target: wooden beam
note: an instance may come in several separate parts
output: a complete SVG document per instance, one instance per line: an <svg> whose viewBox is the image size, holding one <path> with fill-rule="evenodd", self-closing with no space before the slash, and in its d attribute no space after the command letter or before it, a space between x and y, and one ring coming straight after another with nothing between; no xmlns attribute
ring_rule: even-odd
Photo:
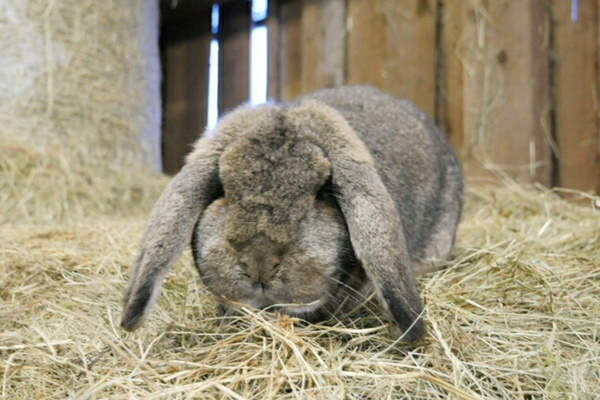
<svg viewBox="0 0 600 400"><path fill-rule="evenodd" d="M539 182L548 186L551 182L551 157L549 139L551 135L550 121L549 54L549 11L546 3L542 0L478 3L478 7L486 3L486 8L475 8L469 3L462 39L464 43L459 54L463 67L463 120L465 135L462 162L467 174L473 177L507 177L523 183Z"/></svg>
<svg viewBox="0 0 600 400"><path fill-rule="evenodd" d="M345 26L346 26L345 0L304 0L302 9L301 24L302 61L301 66L302 95L322 88L343 85L344 77Z"/></svg>
<svg viewBox="0 0 600 400"><path fill-rule="evenodd" d="M220 47L219 68L219 111L221 115L240 104L249 100L250 92L250 33L252 21L250 3L246 1L236 1L222 4L220 8L220 18L218 38Z"/></svg>
<svg viewBox="0 0 600 400"><path fill-rule="evenodd" d="M284 101L293 99L299 96L302 92L302 82L301 77L302 71L301 22L302 4L300 0L281 0L279 5L280 25L279 24L281 39L279 72L280 76L280 98Z"/></svg>
<svg viewBox="0 0 600 400"><path fill-rule="evenodd" d="M436 118L453 147L458 152L465 144L464 119L464 99L463 95L464 75L462 61L460 55L463 50L464 40L461 40L466 17L466 3L452 0L442 0L440 10L441 14L440 34L441 38L440 49L440 61L438 101L439 105Z"/></svg>
<svg viewBox="0 0 600 400"><path fill-rule="evenodd" d="M164 66L164 102L165 106L163 128L163 170L169 174L176 174L183 165L185 156L191 149L191 146L204 130L207 122L207 110L210 43L212 38L209 8L202 18L172 26L162 31Z"/></svg>
<svg viewBox="0 0 600 400"><path fill-rule="evenodd" d="M348 26L346 67L347 83L352 84L368 84L381 88L385 87L386 80L384 74L384 68L386 52L386 43L385 18L379 6L379 2L374 2L363 0L348 0L347 6Z"/></svg>
<svg viewBox="0 0 600 400"><path fill-rule="evenodd" d="M386 39L386 54L383 72L385 83L385 89L390 92L409 99L427 112L430 116L435 116L436 92L437 41L437 20L438 4L437 0L414 0L406 1L384 0L379 3L385 19Z"/></svg>
<svg viewBox="0 0 600 400"><path fill-rule="evenodd" d="M279 100L281 99L281 75L280 71L281 67L281 41L280 18L280 13L279 4L282 2L279 0L268 0L268 14L266 22L266 25L268 29L268 71L267 94L268 99Z"/></svg>
<svg viewBox="0 0 600 400"><path fill-rule="evenodd" d="M278 27L280 34L278 66L280 90L280 99L289 100L322 88L342 85L344 81L345 57L346 9L346 0L282 0L277 3L279 19Z"/></svg>
<svg viewBox="0 0 600 400"><path fill-rule="evenodd" d="M402 97L410 99L431 115L435 117L436 91L437 39L437 0L414 0L406 1L384 0L375 2L364 0L349 0L348 5L348 56L347 60L348 82L354 84L370 84Z"/></svg>
<svg viewBox="0 0 600 400"><path fill-rule="evenodd" d="M554 103L556 136L559 147L558 156L558 185L579 190L597 192L600 188L600 160L598 148L600 142L597 99L598 79L598 4L593 1L580 1L577 21L573 20L571 14L571 2L553 1L552 9L553 13L554 44L555 58L553 74L554 78Z"/></svg>

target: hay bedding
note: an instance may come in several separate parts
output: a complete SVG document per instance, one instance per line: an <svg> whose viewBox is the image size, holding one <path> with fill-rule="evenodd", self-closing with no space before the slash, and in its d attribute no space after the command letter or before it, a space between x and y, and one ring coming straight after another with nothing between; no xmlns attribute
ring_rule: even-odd
<svg viewBox="0 0 600 400"><path fill-rule="evenodd" d="M127 334L118 327L122 289L151 205L166 181L144 173L149 161L140 156L138 134L148 122L138 94L144 92L143 56L134 40L143 24L126 3L85 0L74 2L35 0L0 4L0 101L0 360L0 399L72 399L171 398L234 399L305 398L360 399L595 398L600 391L600 345L598 337L600 309L599 206L570 204L549 191L527 191L515 186L470 190L453 262L444 270L424 276L420 281L426 307L427 335L414 347L391 342L373 303L348 318L316 326L266 313L249 312L228 325L215 316L216 304L199 282L188 253L173 269L149 321L135 334Z"/></svg>
<svg viewBox="0 0 600 400"><path fill-rule="evenodd" d="M75 222L9 223L0 226L0 327L0 396L7 399L197 398L212 399L324 398L353 399L411 398L416 399L490 399L595 398L600 391L600 267L600 213L590 202L580 205L568 203L549 191L527 191L518 187L490 188L470 189L454 260L445 270L425 276L419 281L426 304L428 332L416 348L392 342L378 319L379 311L371 304L347 319L314 326L283 316L250 312L228 325L215 316L216 302L199 282L188 253L168 276L159 303L146 324L135 334L127 334L118 327L122 288L144 224L144 215L124 218L100 216Z"/></svg>

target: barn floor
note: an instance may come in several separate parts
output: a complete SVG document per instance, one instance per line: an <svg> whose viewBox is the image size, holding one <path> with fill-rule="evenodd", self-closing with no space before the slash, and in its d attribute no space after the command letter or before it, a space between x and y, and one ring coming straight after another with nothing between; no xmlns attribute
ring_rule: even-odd
<svg viewBox="0 0 600 400"><path fill-rule="evenodd" d="M554 192L508 187L470 189L453 261L446 269L421 277L420 284L426 307L427 334L415 347L392 342L374 304L366 307L350 318L312 326L288 317L249 312L233 323L223 324L216 316L216 304L199 282L188 253L169 273L160 300L145 326L130 335L119 328L121 292L144 225L145 217L86 217L70 223L29 223L13 221L0 226L0 399L119 399L123 398L282 399L289 398L374 399L395 398L428 399L491 399L594 398L600 391L600 212L598 199L577 195L578 205L561 200Z"/></svg>

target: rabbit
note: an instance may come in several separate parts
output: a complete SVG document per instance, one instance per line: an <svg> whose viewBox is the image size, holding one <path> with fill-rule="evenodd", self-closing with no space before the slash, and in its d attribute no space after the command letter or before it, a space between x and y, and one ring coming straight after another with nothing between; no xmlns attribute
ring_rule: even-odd
<svg viewBox="0 0 600 400"><path fill-rule="evenodd" d="M213 138L206 135L198 140L180 172L172 179L152 211L125 295L121 326L131 332L143 323L158 295L168 269L191 241L194 260L203 282L216 297L223 313L242 305L261 309L268 308L311 321L317 321L329 316L344 304L352 304L371 291L376 294L394 328L403 332L402 340L417 341L424 332L423 308L414 276L432 269L452 252L463 203L463 177L458 160L445 137L426 114L410 102L367 86L323 89L289 103L237 107L217 123Z"/></svg>

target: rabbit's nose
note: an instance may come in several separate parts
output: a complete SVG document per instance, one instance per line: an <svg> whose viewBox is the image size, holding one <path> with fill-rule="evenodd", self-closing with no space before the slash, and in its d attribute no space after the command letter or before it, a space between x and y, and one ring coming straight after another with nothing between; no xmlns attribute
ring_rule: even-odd
<svg viewBox="0 0 600 400"><path fill-rule="evenodd" d="M269 289L269 285L266 283L261 281L259 282L255 282L253 285L253 289L258 292L264 292Z"/></svg>

